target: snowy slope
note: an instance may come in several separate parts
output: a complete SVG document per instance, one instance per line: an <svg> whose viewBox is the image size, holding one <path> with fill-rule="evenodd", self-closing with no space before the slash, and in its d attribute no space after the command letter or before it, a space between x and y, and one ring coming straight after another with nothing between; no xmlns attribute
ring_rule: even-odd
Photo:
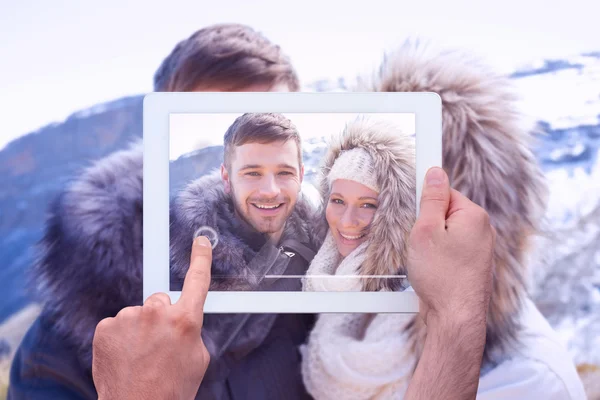
<svg viewBox="0 0 600 400"><path fill-rule="evenodd" d="M600 53L591 53L573 57L559 66L544 73L538 72L543 69L543 65L533 65L527 70L522 70L512 74L514 81L522 96L521 106L523 111L549 123L552 129L568 128L583 125L598 124L600 112ZM547 60L538 64L548 64Z"/></svg>
<svg viewBox="0 0 600 400"><path fill-rule="evenodd" d="M573 57L554 64L558 67L539 72L550 63L545 62L526 71L516 72L514 81L521 96L521 109L534 119L542 122L548 134L538 152L538 157L545 167L550 193L547 216L549 237L538 240L536 254L532 259L532 293L539 307L562 337L577 363L592 363L600 366L600 53Z"/></svg>

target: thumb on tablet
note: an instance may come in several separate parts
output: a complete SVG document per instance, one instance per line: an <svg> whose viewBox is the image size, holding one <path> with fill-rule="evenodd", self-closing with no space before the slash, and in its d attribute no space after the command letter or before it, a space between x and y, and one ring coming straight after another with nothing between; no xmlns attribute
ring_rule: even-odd
<svg viewBox="0 0 600 400"><path fill-rule="evenodd" d="M203 313L203 309L210 283L211 277L212 251L212 247L210 242L206 236L199 236L193 242L190 261L190 266L186 274L179 302L185 307L189 307L190 311L201 314Z"/></svg>
<svg viewBox="0 0 600 400"><path fill-rule="evenodd" d="M433 167L428 170L423 187L420 203L420 214L416 223L420 225L430 227L436 229L444 229L450 201L450 193L449 180L446 173L442 168L437 167Z"/></svg>

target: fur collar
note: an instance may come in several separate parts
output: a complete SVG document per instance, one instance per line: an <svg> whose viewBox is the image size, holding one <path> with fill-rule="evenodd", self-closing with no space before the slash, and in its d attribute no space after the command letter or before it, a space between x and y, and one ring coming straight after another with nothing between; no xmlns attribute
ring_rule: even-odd
<svg viewBox="0 0 600 400"><path fill-rule="evenodd" d="M92 165L66 187L49 207L43 237L37 245L31 279L37 287L37 294L44 307L44 312L53 322L55 329L79 351L83 366L91 366L93 336L98 322L107 317L114 316L125 306L142 304L142 241L143 147L140 139L130 147L114 153Z"/></svg>
<svg viewBox="0 0 600 400"><path fill-rule="evenodd" d="M189 266L189 258L194 232L200 227L206 226L215 230L218 235L218 243L213 250L213 278L211 290L251 290L259 284L259 277L254 269L247 266L267 242L266 236L252 230L240 221L234 214L232 200L225 190L218 170L189 183L177 196L172 203L170 236L171 240L171 270L174 278L182 280ZM311 233L311 224L315 219L316 212L301 192L294 210L287 221L280 241L293 237L316 250L321 242ZM242 286L233 287L232 275L243 278L235 281Z"/></svg>

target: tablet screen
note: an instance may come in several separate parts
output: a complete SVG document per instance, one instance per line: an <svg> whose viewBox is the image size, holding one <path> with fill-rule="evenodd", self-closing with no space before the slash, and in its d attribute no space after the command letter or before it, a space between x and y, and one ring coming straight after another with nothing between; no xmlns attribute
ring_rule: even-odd
<svg viewBox="0 0 600 400"><path fill-rule="evenodd" d="M389 287L405 289L408 285L403 262L405 254L401 245L382 245L386 241L405 236L414 217L415 176L414 157L415 115L410 113L171 113L169 117L170 271L170 289L180 292L190 256L192 240L199 235L207 236L213 245L211 291L353 291ZM390 130L404 138L390 146L385 136ZM400 204L412 204L404 209L390 209ZM373 136L373 128L381 130L381 137ZM390 153L396 160L390 164Z"/></svg>

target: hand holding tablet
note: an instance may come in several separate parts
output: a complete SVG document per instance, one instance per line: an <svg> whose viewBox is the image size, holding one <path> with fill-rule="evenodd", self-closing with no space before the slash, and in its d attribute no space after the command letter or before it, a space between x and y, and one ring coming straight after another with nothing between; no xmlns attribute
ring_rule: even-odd
<svg viewBox="0 0 600 400"><path fill-rule="evenodd" d="M486 339L486 322L492 289L494 243L496 234L486 211L450 186L445 172L439 168L433 168L428 172L421 200L421 213L411 232L408 268L414 288L420 300L419 315L428 327L423 350L405 396L406 400L433 399L466 399L475 398L478 392L479 376ZM447 275L453 277L452 284L448 283Z"/></svg>
<svg viewBox="0 0 600 400"><path fill-rule="evenodd" d="M427 175L421 200L421 213L412 230L409 245L409 255L408 270L412 278L412 285L420 299L420 315L426 324L448 324L448 321L462 321L485 320L491 293L493 254L496 233L485 210L471 201L459 192L449 187L448 178L442 169L433 167ZM452 284L448 284L447 276L452 276Z"/></svg>
<svg viewBox="0 0 600 400"><path fill-rule="evenodd" d="M203 309L210 281L210 269L212 255L210 243L206 237L201 236L195 240L192 249L189 268L181 295L177 303L171 304L169 296L164 293L155 293L146 300L143 306L128 307L123 309L113 318L106 318L97 325L93 343L93 378L100 400L114 398L135 399L159 398L163 399L180 398L194 398L208 366L210 357L201 337L203 321Z"/></svg>

